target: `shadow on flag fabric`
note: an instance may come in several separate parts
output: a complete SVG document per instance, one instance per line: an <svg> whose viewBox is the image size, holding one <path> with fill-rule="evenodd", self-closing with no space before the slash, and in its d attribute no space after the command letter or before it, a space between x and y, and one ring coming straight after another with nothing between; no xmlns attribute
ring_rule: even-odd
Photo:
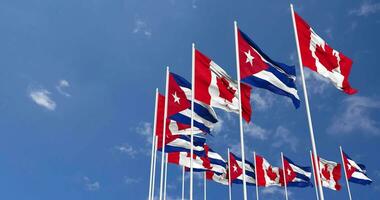
<svg viewBox="0 0 380 200"><path fill-rule="evenodd" d="M196 49L195 50L195 99L213 107L219 108L229 112L239 113L239 100L238 87L237 82L230 77L222 68L209 58ZM251 113L251 108L249 100L250 92L251 91L245 87L241 89L243 97L249 96L246 98L242 98L242 108L243 118L248 122L250 121Z"/></svg>
<svg viewBox="0 0 380 200"><path fill-rule="evenodd" d="M339 181L341 177L341 164L331 161L326 160L322 158L318 157L320 170L320 174L322 185L322 186L333 190L337 190L337 191L341 190L341 186L339 183ZM314 158L313 160L314 172L315 174L316 168L315 170Z"/></svg>
<svg viewBox="0 0 380 200"><path fill-rule="evenodd" d="M350 95L354 94L358 91L351 87L349 81L349 77L352 65L352 60L336 50L332 48L318 35L315 32L296 12L294 12L295 18L296 27L299 43L299 47L301 54L303 65L316 72L322 76L330 80L331 83L337 88Z"/></svg>
<svg viewBox="0 0 380 200"><path fill-rule="evenodd" d="M344 166L347 174L346 174L348 181L359 184L363 185L367 185L372 183L372 181L366 174L366 168L364 165L360 164L357 163L353 160L344 152L343 151L343 156Z"/></svg>
<svg viewBox="0 0 380 200"><path fill-rule="evenodd" d="M230 152L230 165L232 165L228 167L228 173L230 173L231 173L231 182L237 184L243 184L243 179L242 168L243 166L242 159ZM245 170L246 174L245 177L247 185L255 185L256 181L255 180L255 171L253 163L249 162L250 161L245 160ZM229 177L229 176L227 173L227 177Z"/></svg>
<svg viewBox="0 0 380 200"><path fill-rule="evenodd" d="M300 101L296 87L295 80L296 82L296 74L294 66L288 66L282 63L274 61L265 54L247 35L240 30L238 30L238 46L240 66L240 76L242 82L246 83L255 87L266 89L276 94L286 96L290 98L297 109L300 105Z"/></svg>
<svg viewBox="0 0 380 200"><path fill-rule="evenodd" d="M284 179L282 169L278 168L279 167L274 167L271 165L269 163L265 158L256 154L256 163L257 180L258 186L262 186L266 187L271 186L282 186L284 182Z"/></svg>
<svg viewBox="0 0 380 200"><path fill-rule="evenodd" d="M311 167L302 167L296 164L288 158L284 156L284 165L285 177L286 183L288 187L305 187L312 186L311 179L311 171L312 171Z"/></svg>
<svg viewBox="0 0 380 200"><path fill-rule="evenodd" d="M191 124L191 84L187 80L180 76L174 73L170 73L169 84L169 89L168 114L168 118L182 124L189 125ZM199 129L205 133L210 133L214 125L214 124L218 122L216 114L212 107L196 100L194 103L194 127Z"/></svg>

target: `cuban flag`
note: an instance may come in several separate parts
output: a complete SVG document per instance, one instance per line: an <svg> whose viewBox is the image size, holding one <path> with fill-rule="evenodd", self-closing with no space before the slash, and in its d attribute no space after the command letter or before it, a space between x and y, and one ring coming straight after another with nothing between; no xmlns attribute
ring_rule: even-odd
<svg viewBox="0 0 380 200"><path fill-rule="evenodd" d="M200 156L200 158L203 162L202 161L203 165L204 168L198 169L193 170L198 172L203 171L211 171L216 173L220 175L221 174L225 174L227 173L227 169L226 168L227 164L225 160L221 157L221 155L212 150L207 144L204 144L203 150L204 148L203 156Z"/></svg>
<svg viewBox="0 0 380 200"><path fill-rule="evenodd" d="M211 171L206 171L206 176L207 180L211 180L218 183L225 185L226 185L230 184L228 182L228 178L226 173L219 173Z"/></svg>
<svg viewBox="0 0 380 200"><path fill-rule="evenodd" d="M166 142L165 148L165 152L167 153L180 152L186 152L190 153L191 149L191 146L193 146L194 155L200 156L204 156L204 145L206 141L206 139L201 137L196 137L192 138L194 139L193 145L191 144L191 140L190 136L184 135L168 135L166 138L165 142ZM159 139L157 145L158 152L162 150L162 141L161 143Z"/></svg>
<svg viewBox="0 0 380 200"><path fill-rule="evenodd" d="M261 88L266 89L276 94L286 96L290 98L297 109L300 105L300 98L299 98L295 83L296 79L296 74L295 67L286 65L282 63L277 62L268 57L247 35L240 30L238 30L238 45L241 81L250 85Z"/></svg>
<svg viewBox="0 0 380 200"><path fill-rule="evenodd" d="M305 187L312 186L311 179L311 167L302 167L298 165L297 165L287 157L283 156L284 160L284 164L285 178L287 186L294 187Z"/></svg>
<svg viewBox="0 0 380 200"><path fill-rule="evenodd" d="M342 151L344 164L346 174L348 181L359 184L363 185L367 185L372 183L372 181L366 174L366 168L364 165L360 164L358 164L350 158L347 154Z"/></svg>
<svg viewBox="0 0 380 200"><path fill-rule="evenodd" d="M180 76L174 73L170 73L169 85L168 114L169 118L182 124L191 125L191 93L191 84L187 80ZM216 114L212 107L203 103L198 101L194 101L194 127L199 129L206 133L210 133L214 125L214 124L218 122ZM174 90L170 90L172 85L173 85ZM172 112L169 112L171 108Z"/></svg>
<svg viewBox="0 0 380 200"><path fill-rule="evenodd" d="M242 167L243 167L242 159L230 152L230 165L228 169L228 172L231 173L231 178L230 182L237 184L243 184L243 171ZM246 175L245 173L245 178L247 185L254 185L256 184L255 177L255 169L253 163L249 162L250 161L245 160L245 169ZM229 177L229 176L230 175L226 176Z"/></svg>
<svg viewBox="0 0 380 200"><path fill-rule="evenodd" d="M282 169L278 168L279 167L274 167L264 158L263 157L256 154L256 156L255 161L256 159L257 178L258 186L265 186L263 187L271 186L276 185L274 186L279 186L283 185L283 174Z"/></svg>
<svg viewBox="0 0 380 200"><path fill-rule="evenodd" d="M326 78L338 89L350 95L354 94L358 91L351 87L348 79L351 71L352 64L352 60L336 50L332 48L309 26L307 22L302 19L295 11L294 14L296 29L296 33L298 37L299 43L299 47L301 55L303 65L316 72L322 76Z"/></svg>
<svg viewBox="0 0 380 200"><path fill-rule="evenodd" d="M196 99L210 106L222 109L225 111L230 112L239 113L239 104L238 83L229 76L222 68L209 58L196 49L195 50L195 81L194 85L195 91L195 99ZM248 122L250 121L251 115L250 94L251 88L241 83L242 99L242 110L243 118Z"/></svg>

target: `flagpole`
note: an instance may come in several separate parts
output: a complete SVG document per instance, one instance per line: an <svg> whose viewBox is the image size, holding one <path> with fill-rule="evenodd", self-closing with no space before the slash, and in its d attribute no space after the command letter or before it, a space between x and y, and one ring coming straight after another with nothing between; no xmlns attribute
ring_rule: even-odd
<svg viewBox="0 0 380 200"><path fill-rule="evenodd" d="M207 200L207 186L206 183L207 185L206 176L206 170L204 173L204 200Z"/></svg>
<svg viewBox="0 0 380 200"><path fill-rule="evenodd" d="M155 152L154 147L155 149L155 141L156 125L156 121L158 101L158 88L156 88L155 95L155 103L154 120L153 125L152 142L151 159L150 172L149 189L149 195L148 199L151 199L152 193L152 187L153 171L154 153Z"/></svg>
<svg viewBox="0 0 380 200"><path fill-rule="evenodd" d="M160 191L159 200L163 200L163 187L164 175L165 153L165 149L166 131L166 124L167 116L168 98L169 80L169 67L167 67L166 70L166 77L165 96L165 102L164 111L163 134L162 139L161 158L161 165L160 184Z"/></svg>
<svg viewBox="0 0 380 200"><path fill-rule="evenodd" d="M258 185L257 172L256 157L256 153L254 150L254 160L255 174L255 178L256 192L256 200L259 200L259 196L258 187L259 187ZM245 174L244 175L245 177Z"/></svg>
<svg viewBox="0 0 380 200"><path fill-rule="evenodd" d="M192 88L191 93L192 91L191 100L191 150L190 155L191 159L190 160L190 192L189 190L190 196L190 200L193 200L193 152L194 154L193 149L194 139L193 135L194 129L194 104L195 86L194 88L195 82L195 45L196 44L192 43Z"/></svg>
<svg viewBox="0 0 380 200"><path fill-rule="evenodd" d="M164 194L163 199L166 200L166 195L167 197L166 193L167 185L167 173L168 161L167 163L168 157L168 153L165 153L165 172L164 187Z"/></svg>
<svg viewBox="0 0 380 200"><path fill-rule="evenodd" d="M185 188L184 190L185 178L185 166L183 166L182 169L182 200L184 200L184 196Z"/></svg>
<svg viewBox="0 0 380 200"><path fill-rule="evenodd" d="M310 150L310 156L312 167L313 171L312 169L314 179L315 189L317 200L319 200L318 189L317 190L318 185L317 187L316 173L314 169L315 169L314 166L313 158L312 153Z"/></svg>
<svg viewBox="0 0 380 200"><path fill-rule="evenodd" d="M313 154L313 158L315 162L316 163L318 163L317 155L317 151L315 141L312 123L311 115L309 105L308 97L304 75L303 66L301 56L297 31L296 29L296 25L294 13L294 9L292 4L290 4L292 15L293 25L298 54L300 71L301 72L301 76L303 88L305 101L307 115L309 128L312 146ZM316 168L317 180L318 183L321 183L320 178L320 173L319 164L316 164L315 168ZM319 191L321 200L324 200L324 196L322 186L321 184L318 184Z"/></svg>
<svg viewBox="0 0 380 200"><path fill-rule="evenodd" d="M352 200L352 198L349 184L347 174L346 167L343 155L342 147L340 146L339 145L340 151L340 152L342 160L343 167L345 175L345 178L347 186L349 197L350 200Z"/></svg>
<svg viewBox="0 0 380 200"><path fill-rule="evenodd" d="M284 159L283 152L281 152L281 157L283 170L284 182L285 194L286 200L288 200L287 184L286 172L285 171Z"/></svg>
<svg viewBox="0 0 380 200"><path fill-rule="evenodd" d="M157 152L158 136L155 136L155 140L154 153L154 157L153 172L152 183L152 187L151 200L155 199L154 198L155 184L156 168Z"/></svg>
<svg viewBox="0 0 380 200"><path fill-rule="evenodd" d="M229 175L228 179L229 183L228 181L229 191L229 200L232 200L232 186L231 188L232 183L231 179L230 164L230 151L228 147L228 177Z"/></svg>
<svg viewBox="0 0 380 200"><path fill-rule="evenodd" d="M244 200L247 200L247 190L245 172L246 171L245 166L245 159L244 140L243 128L242 109L241 101L242 97L240 83L240 68L239 55L238 40L237 23L238 22L234 21L235 42L236 59L237 77L238 88L239 98L239 117L240 133L241 153L242 158L242 162L243 168L242 167L243 179L243 192Z"/></svg>

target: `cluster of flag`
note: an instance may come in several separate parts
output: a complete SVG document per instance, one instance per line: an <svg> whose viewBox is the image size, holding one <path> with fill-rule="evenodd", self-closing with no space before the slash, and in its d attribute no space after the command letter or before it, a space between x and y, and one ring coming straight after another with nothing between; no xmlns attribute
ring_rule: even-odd
<svg viewBox="0 0 380 200"><path fill-rule="evenodd" d="M245 159L243 145L242 146L242 159L228 150L228 157L227 161L219 154L210 148L206 141L206 135L211 133L218 120L214 108L220 109L240 115L240 124L243 118L247 123L251 122L252 109L250 103L250 96L252 87L263 88L281 96L289 97L296 109L301 105L296 85L296 67L275 61L262 51L255 42L235 24L235 37L238 77L235 81L224 69L211 59L193 46L192 84L181 76L167 70L165 95L157 93L155 118L154 149L167 153L167 160L162 162L161 169L161 186L162 178L163 164L167 162L182 166L186 171L195 172L203 172L206 178L225 185L237 184L254 185L263 187L274 186L296 187L321 186L335 190L340 190L341 164L317 157L315 146L311 155L312 167L302 167L281 154L282 166L278 167L273 166L262 156L255 154L253 163ZM358 92L349 85L348 79L352 63L350 59L331 47L296 13L292 9L293 22L301 66L305 66L331 81L335 87L350 95ZM368 184L372 182L366 174L364 165L358 164L341 151L345 175L348 181L361 184ZM152 200L154 191L151 180L151 189L149 198ZM314 185L310 180L314 170ZM163 196L160 187L160 200ZM190 199L192 199L192 191L190 191ZM314 134L311 132L313 142ZM302 68L302 77L304 81Z"/></svg>

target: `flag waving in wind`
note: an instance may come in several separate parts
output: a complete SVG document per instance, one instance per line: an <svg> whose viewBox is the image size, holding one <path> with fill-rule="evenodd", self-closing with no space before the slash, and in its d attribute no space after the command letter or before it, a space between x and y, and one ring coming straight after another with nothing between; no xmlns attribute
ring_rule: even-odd
<svg viewBox="0 0 380 200"><path fill-rule="evenodd" d="M299 187L303 187L312 186L311 179L311 167L302 167L297 165L292 161L288 158L284 156L284 164L285 178L287 186Z"/></svg>
<svg viewBox="0 0 380 200"><path fill-rule="evenodd" d="M230 182L237 184L242 184L243 182L243 173L242 168L243 166L242 159L238 157L232 153L230 153L230 164L229 168L228 173L231 173L231 178ZM253 185L256 183L255 178L255 171L253 163L249 162L250 161L245 160L245 175L246 183L249 185Z"/></svg>
<svg viewBox="0 0 380 200"><path fill-rule="evenodd" d="M232 79L222 68L199 51L195 49L195 99L196 99L208 105L222 109L229 112L239 113L239 102L238 87L237 82ZM251 108L249 98L243 98L242 99L242 111L244 119L248 122L250 121L251 112ZM250 88L242 86L241 89L243 96L244 97L250 96Z"/></svg>
<svg viewBox="0 0 380 200"><path fill-rule="evenodd" d="M298 36L300 53L301 53L302 61L303 65L318 73L332 82L336 88L348 94L354 94L358 91L351 87L348 80L350 74L352 63L351 59L347 57L341 53L332 48L318 35L314 31L296 12L294 12L297 35Z"/></svg>
<svg viewBox="0 0 380 200"><path fill-rule="evenodd" d="M255 157L256 162L255 165L256 163L257 180L258 186L263 186L265 187L274 185L279 186L283 185L284 182L282 169L278 168L279 167L274 167L264 158L263 157L256 154L256 159Z"/></svg>
<svg viewBox="0 0 380 200"><path fill-rule="evenodd" d="M340 177L341 179L341 165L338 163L331 161L326 160L322 158L318 157L320 171L320 175L322 184L322 186L333 190L337 190L339 191L341 189L341 185L339 183ZM315 169L314 158L313 160L314 172L316 171Z"/></svg>
<svg viewBox="0 0 380 200"><path fill-rule="evenodd" d="M291 98L294 105L297 109L300 105L300 102L295 83L296 78L295 67L293 66L288 66L284 64L274 61L270 58L244 33L240 30L238 30L238 46L240 66L240 75L241 81L253 86L266 89L271 91L271 92Z"/></svg>
<svg viewBox="0 0 380 200"><path fill-rule="evenodd" d="M348 181L359 184L364 185L370 184L373 182L372 181L366 174L366 168L364 165L360 164L358 164L347 155L346 153L342 152L343 156L344 165L346 174Z"/></svg>

